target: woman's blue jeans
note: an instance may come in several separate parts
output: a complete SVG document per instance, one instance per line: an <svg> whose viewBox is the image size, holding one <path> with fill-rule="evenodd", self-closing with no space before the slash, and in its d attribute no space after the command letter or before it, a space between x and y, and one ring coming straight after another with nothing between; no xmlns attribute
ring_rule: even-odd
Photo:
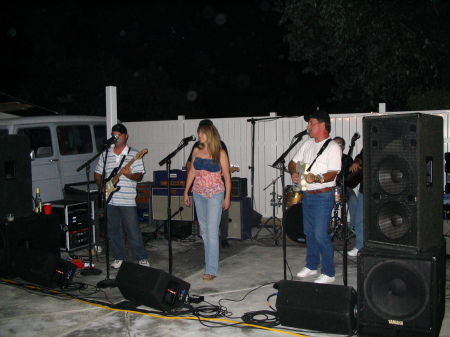
<svg viewBox="0 0 450 337"><path fill-rule="evenodd" d="M224 192L221 192L214 195L209 199L202 195L193 193L193 197L195 206L204 244L206 269L204 274L217 275L219 260L219 228L222 212L224 197Z"/></svg>
<svg viewBox="0 0 450 337"><path fill-rule="evenodd" d="M304 193L302 202L303 212L304 232L306 236L307 249L306 262L306 267L312 270L317 270L320 263L322 264L322 273L330 277L335 277L334 256L334 250L330 235L328 233L330 222L331 214L334 204L334 190L317 194L310 194Z"/></svg>

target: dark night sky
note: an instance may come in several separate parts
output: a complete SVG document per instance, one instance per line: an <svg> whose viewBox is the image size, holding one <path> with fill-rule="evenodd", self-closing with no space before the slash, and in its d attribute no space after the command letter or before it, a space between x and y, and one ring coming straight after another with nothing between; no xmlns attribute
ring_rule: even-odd
<svg viewBox="0 0 450 337"><path fill-rule="evenodd" d="M0 58L0 91L7 94L60 113L102 115L105 111L104 88L109 85L117 86L119 118L124 121L170 119L182 114L189 118L247 116L266 115L273 110L283 115L297 115L318 107L333 109L325 103L330 91L330 80L325 77L318 78L301 74L302 65L288 60L288 45L282 41L285 31L278 23L279 15L271 10L269 1L205 1L162 0L158 1L91 1L35 2L11 2L0 14L2 52ZM0 102L14 101L9 97L0 94ZM33 114L45 114L43 109L34 110Z"/></svg>

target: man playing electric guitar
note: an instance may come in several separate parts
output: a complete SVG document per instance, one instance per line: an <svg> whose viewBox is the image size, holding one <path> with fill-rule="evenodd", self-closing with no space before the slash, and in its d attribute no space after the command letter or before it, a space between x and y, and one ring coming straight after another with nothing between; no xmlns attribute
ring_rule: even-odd
<svg viewBox="0 0 450 337"><path fill-rule="evenodd" d="M148 260L148 254L145 248L140 230L136 204L135 200L137 192L136 190L137 182L141 181L145 172L142 159L134 160L139 156L138 152L127 145L128 136L126 127L121 124L117 124L112 127L112 131L111 135L116 138L115 144L101 155L95 170L94 177L100 191L102 183L102 177L110 176L114 169L118 167L118 174L121 178L111 183L115 187L120 187L116 192L112 194L108 204L106 205L107 223L108 234L111 244L114 261L111 265L112 268L120 268L122 262L127 260L127 253L124 232L131 248L132 257L136 260L143 266L150 266ZM115 176L110 180L115 180Z"/></svg>
<svg viewBox="0 0 450 337"><path fill-rule="evenodd" d="M311 163L306 173L306 191L304 191L302 203L304 231L307 245L306 266L296 276L300 278L316 275L319 264L322 265L321 275L313 282L320 283L330 283L335 281L334 250L328 231L330 223L330 217L334 204L334 190L336 176L341 168L341 147L328 136L331 129L330 117L326 112L318 110L304 117L308 124L309 135L311 138L305 141L290 162L288 167L292 180L296 185L301 181L297 169L297 162Z"/></svg>

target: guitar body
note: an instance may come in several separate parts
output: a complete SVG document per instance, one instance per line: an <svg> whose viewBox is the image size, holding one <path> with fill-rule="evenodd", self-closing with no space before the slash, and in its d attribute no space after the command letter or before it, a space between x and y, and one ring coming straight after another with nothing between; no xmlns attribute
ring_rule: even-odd
<svg viewBox="0 0 450 337"><path fill-rule="evenodd" d="M105 199L107 204L109 203L114 193L120 190L120 187L117 187L118 179L115 185L112 181L113 180L110 180L105 183Z"/></svg>
<svg viewBox="0 0 450 337"><path fill-rule="evenodd" d="M307 190L306 185L306 180L305 180L308 173L307 174L308 167L309 169L310 164L302 162L297 162L296 165L296 170L299 174L300 182L297 184L296 185L301 191L305 191Z"/></svg>
<svg viewBox="0 0 450 337"><path fill-rule="evenodd" d="M122 174L119 169L120 168L115 168L112 172L108 178L105 183L105 196L106 204L108 204L112 197L114 193L120 190L120 187L116 187L119 181L119 179ZM141 159L148 151L149 150L145 149L141 151L136 155L136 156L127 163L125 167L127 168L131 167L132 163L137 159Z"/></svg>
<svg viewBox="0 0 450 337"><path fill-rule="evenodd" d="M353 189L357 186L359 185L363 178L363 169L361 168L354 172L352 172L349 174L348 175L345 182L347 187L351 189Z"/></svg>

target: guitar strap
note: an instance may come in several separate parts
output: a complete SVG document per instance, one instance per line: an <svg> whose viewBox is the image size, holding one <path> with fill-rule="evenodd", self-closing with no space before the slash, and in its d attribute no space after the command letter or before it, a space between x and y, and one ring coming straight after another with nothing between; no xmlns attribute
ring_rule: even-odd
<svg viewBox="0 0 450 337"><path fill-rule="evenodd" d="M131 148L129 146L129 148L127 153L128 154L123 156L121 161L118 167L118 170L120 170L121 166L122 166L124 161L126 157L129 153Z"/></svg>
<svg viewBox="0 0 450 337"><path fill-rule="evenodd" d="M317 158L322 154L325 149L331 141L331 138L327 140L323 145L317 155L313 162L311 164L306 171L306 172L310 172L310 170L315 162L316 162Z"/></svg>

